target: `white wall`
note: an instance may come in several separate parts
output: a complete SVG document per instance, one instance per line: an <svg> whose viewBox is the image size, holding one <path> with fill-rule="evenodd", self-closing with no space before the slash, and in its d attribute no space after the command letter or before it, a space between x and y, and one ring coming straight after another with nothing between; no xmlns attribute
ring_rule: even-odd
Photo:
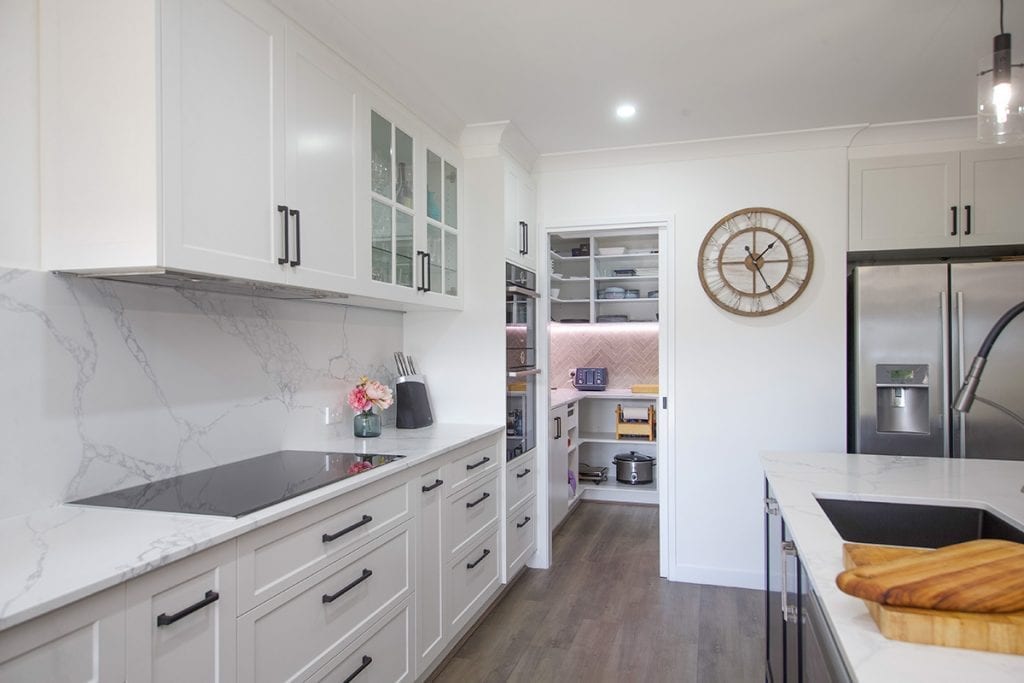
<svg viewBox="0 0 1024 683"><path fill-rule="evenodd" d="M670 293L676 324L676 370L672 429L676 429L675 482L677 509L674 557L669 557L669 577L676 580L757 588L763 585L762 474L757 454L764 449L845 451L845 264L847 213L847 158L845 145L805 150L742 154L733 141L728 157L630 164L627 155L609 166L605 155L542 158L538 172L540 225L552 226L584 219L605 220L649 214L675 215L675 252L668 261L676 280L676 291ZM798 302L773 316L751 319L727 314L708 300L699 283L696 267L698 247L707 231L726 213L748 206L774 207L795 217L809 234L815 252L814 276ZM603 166L586 169L589 161Z"/></svg>

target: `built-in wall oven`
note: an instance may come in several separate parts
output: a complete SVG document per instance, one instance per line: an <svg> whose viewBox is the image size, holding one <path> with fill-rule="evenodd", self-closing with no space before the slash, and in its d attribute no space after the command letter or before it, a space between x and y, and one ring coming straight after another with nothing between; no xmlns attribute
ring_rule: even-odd
<svg viewBox="0 0 1024 683"><path fill-rule="evenodd" d="M536 416L537 378L539 371L536 365L536 347L537 329L536 302L538 295L536 289L536 275L531 271L506 263L506 380L507 390L506 457L511 460L532 450L536 445Z"/></svg>

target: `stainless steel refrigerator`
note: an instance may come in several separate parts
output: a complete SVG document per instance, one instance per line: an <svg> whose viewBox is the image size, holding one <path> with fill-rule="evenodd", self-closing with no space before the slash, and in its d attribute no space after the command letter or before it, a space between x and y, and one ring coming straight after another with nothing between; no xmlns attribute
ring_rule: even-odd
<svg viewBox="0 0 1024 683"><path fill-rule="evenodd" d="M965 414L955 412L949 407L986 334L1002 314L1024 298L1024 262L1005 261L978 263L860 266L851 273L850 379L851 395L850 432L854 451L868 453L1024 460L1024 316L1019 316L1000 335L989 355L973 408Z"/></svg>

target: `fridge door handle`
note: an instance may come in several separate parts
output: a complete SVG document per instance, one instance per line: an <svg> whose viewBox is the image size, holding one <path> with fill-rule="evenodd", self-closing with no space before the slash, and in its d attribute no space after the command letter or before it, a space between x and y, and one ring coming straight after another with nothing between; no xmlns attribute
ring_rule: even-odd
<svg viewBox="0 0 1024 683"><path fill-rule="evenodd" d="M956 291L956 330L955 328L958 361L957 386L962 386L965 374L964 301L963 291ZM966 458L966 417L964 413L958 413L957 417L958 425L958 447L957 458Z"/></svg>
<svg viewBox="0 0 1024 683"><path fill-rule="evenodd" d="M940 330L942 374L942 393L941 397L942 405L941 413L942 433L946 436L943 440L943 458L949 458L951 446L950 427L951 403L950 381L951 377L951 356L949 340L949 336L946 331L950 329L949 292L941 292L940 297L940 312L941 326Z"/></svg>

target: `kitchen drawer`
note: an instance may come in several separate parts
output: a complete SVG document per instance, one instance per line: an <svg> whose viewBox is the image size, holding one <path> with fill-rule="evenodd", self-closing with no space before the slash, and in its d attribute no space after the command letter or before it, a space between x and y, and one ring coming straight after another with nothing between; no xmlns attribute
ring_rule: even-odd
<svg viewBox="0 0 1024 683"><path fill-rule="evenodd" d="M449 543L449 553L460 554L487 525L497 520L499 509L498 480L496 473L479 484L448 500L447 526Z"/></svg>
<svg viewBox="0 0 1024 683"><path fill-rule="evenodd" d="M448 568L447 576L446 623L448 627L448 638L453 637L467 624L477 617L481 608L499 587L499 530L496 523L486 533L483 539L470 547L468 551L458 557Z"/></svg>
<svg viewBox="0 0 1024 683"><path fill-rule="evenodd" d="M394 482L386 480L348 494L242 536L238 541L238 611L242 614L384 532L410 518L409 488L404 484L385 489Z"/></svg>
<svg viewBox="0 0 1024 683"><path fill-rule="evenodd" d="M443 473L441 478L445 481L446 491L450 495L472 485L476 481L496 469L500 461L496 439L488 439L475 442L457 452L453 460L444 466Z"/></svg>
<svg viewBox="0 0 1024 683"><path fill-rule="evenodd" d="M412 664L412 610L408 601L372 627L373 632L354 647L335 657L308 680L320 683L342 683L349 680L355 683L394 683L414 680Z"/></svg>
<svg viewBox="0 0 1024 683"><path fill-rule="evenodd" d="M506 509L510 510L520 504L527 498L536 493L536 464L535 457L532 453L527 456L520 456L508 464L506 478Z"/></svg>
<svg viewBox="0 0 1024 683"><path fill-rule="evenodd" d="M536 531L537 525L536 498L532 497L510 512L506 520L505 539L506 576L508 580L524 565L536 547Z"/></svg>
<svg viewBox="0 0 1024 683"><path fill-rule="evenodd" d="M367 546L356 558L338 561L238 618L238 680L243 681L268 681L301 680L319 669L331 658L353 643L371 623L411 594L413 586L410 564L412 537L408 525L404 525ZM332 602L325 601L335 595Z"/></svg>

